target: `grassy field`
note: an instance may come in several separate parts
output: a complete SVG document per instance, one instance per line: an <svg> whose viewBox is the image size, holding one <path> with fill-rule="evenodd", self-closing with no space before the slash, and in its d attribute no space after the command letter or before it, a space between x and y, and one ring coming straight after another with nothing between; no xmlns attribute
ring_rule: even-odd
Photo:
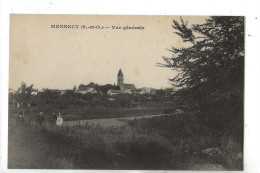
<svg viewBox="0 0 260 173"><path fill-rule="evenodd" d="M115 108L111 107L98 107L94 108L83 106L76 106L74 107L61 110L50 108L46 106L47 107L32 107L28 108L25 110L21 110L21 109L14 106L13 106L9 108L9 114L12 116L22 111L24 112L28 119L35 121L35 119L39 114L39 112L43 112L45 116L47 119L51 116L53 112L58 113L59 111L62 115L62 116L65 121L82 120L94 119L111 118L135 117L149 115L166 114L172 113L174 112L176 108L174 107L162 107L157 106L147 107L137 107L125 108L119 107Z"/></svg>
<svg viewBox="0 0 260 173"><path fill-rule="evenodd" d="M116 128L107 128L100 126L94 126L88 125L77 127L59 127L52 125L38 126L34 124L22 123L16 123L15 118L11 117L9 120L9 131L8 168L62 169L133 169L142 170L146 169L151 170L178 170L182 169L197 170L239 170L243 169L243 165L242 154L243 150L241 141L237 141L233 136L221 134L207 127L203 127L197 121L196 115L190 114L186 114L178 116L166 116L150 118L144 118L127 121L127 125Z"/></svg>
<svg viewBox="0 0 260 173"><path fill-rule="evenodd" d="M63 115L64 119L69 121L72 120L77 120L92 119L111 118L133 117L136 116L154 115L161 114L167 112L172 109L165 107L141 107L139 108L92 108L94 109L87 108L83 108L76 110L65 110Z"/></svg>

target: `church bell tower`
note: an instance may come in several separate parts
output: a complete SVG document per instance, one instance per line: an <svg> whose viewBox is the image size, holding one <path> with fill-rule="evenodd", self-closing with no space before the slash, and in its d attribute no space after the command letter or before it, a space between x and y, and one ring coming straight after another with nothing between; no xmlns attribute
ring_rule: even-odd
<svg viewBox="0 0 260 173"><path fill-rule="evenodd" d="M120 69L117 76L117 84L120 88L122 91L123 87L124 79L123 74L121 69Z"/></svg>

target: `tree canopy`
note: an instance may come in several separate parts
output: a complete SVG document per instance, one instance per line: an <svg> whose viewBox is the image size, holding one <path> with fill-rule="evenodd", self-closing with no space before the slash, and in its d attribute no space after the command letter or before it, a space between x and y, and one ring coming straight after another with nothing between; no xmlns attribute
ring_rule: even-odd
<svg viewBox="0 0 260 173"><path fill-rule="evenodd" d="M33 85L27 86L26 83L22 82L20 87L18 89L16 93L15 92L15 96L18 104L19 103L22 107L26 107L29 102L30 102L31 98L31 94L33 90Z"/></svg>
<svg viewBox="0 0 260 173"><path fill-rule="evenodd" d="M229 16L214 16L209 18L208 18L204 24L195 24L188 28L188 22L186 22L181 18L180 23L174 20L172 26L175 31L174 33L180 36L184 42L188 43L185 47L179 48L173 47L167 50L172 51L172 57L163 57L166 63L158 65L178 71L178 75L171 79L170 80L175 87L184 88L190 88L206 82L212 86L217 85L225 85L228 83L232 83L243 84L244 62L244 17L237 16L233 17Z"/></svg>
<svg viewBox="0 0 260 173"><path fill-rule="evenodd" d="M182 38L184 45L182 48L172 47L168 50L173 53L171 57L163 57L165 64L158 64L159 66L169 68L178 72L176 76L170 80L173 86L181 90L179 92L186 102L191 102L193 106L197 105L199 110L207 110L210 104L216 106L216 102L226 97L226 102L230 102L239 101L239 105L243 103L244 68L244 17L236 16L214 16L206 19L204 24L194 24L190 26L181 17L179 22L175 20L173 22L174 33Z"/></svg>

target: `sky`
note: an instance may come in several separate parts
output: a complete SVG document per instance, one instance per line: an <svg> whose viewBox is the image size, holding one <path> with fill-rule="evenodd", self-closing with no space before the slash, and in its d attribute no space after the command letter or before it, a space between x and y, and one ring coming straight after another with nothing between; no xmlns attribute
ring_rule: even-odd
<svg viewBox="0 0 260 173"><path fill-rule="evenodd" d="M44 88L55 89L72 89L74 85L85 84L92 82L102 85L107 84L113 84L117 82L117 73L121 67L124 75L124 83L129 83L134 84L137 88L146 87L158 88L156 89L171 87L169 79L174 77L178 73L168 68L164 68L156 66L157 63L163 63L162 56L171 57L171 52L166 50L172 47L182 47L183 43L179 36L173 33L174 31L172 27L173 20L180 20L180 16L128 16L88 15L24 15L12 14L10 17L10 47L9 70L9 88L18 89L22 81L29 85L33 84L35 88L40 89ZM205 16L184 16L183 19L188 21L190 24L205 23ZM51 25L78 25L79 29L51 28ZM81 25L90 26L103 26L109 28L99 29L82 29ZM132 27L133 25L137 27L141 26L145 29L132 29L122 30L127 25ZM112 26L121 26L121 29L112 29Z"/></svg>

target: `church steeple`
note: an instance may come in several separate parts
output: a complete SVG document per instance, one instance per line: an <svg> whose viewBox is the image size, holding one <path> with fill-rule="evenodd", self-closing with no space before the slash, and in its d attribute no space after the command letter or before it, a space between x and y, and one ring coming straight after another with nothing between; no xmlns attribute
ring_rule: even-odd
<svg viewBox="0 0 260 173"><path fill-rule="evenodd" d="M120 88L122 91L123 87L124 79L123 74L121 68L120 69L117 76L117 84Z"/></svg>
<svg viewBox="0 0 260 173"><path fill-rule="evenodd" d="M120 69L118 73L118 77L119 75L123 76L123 74L121 68Z"/></svg>

